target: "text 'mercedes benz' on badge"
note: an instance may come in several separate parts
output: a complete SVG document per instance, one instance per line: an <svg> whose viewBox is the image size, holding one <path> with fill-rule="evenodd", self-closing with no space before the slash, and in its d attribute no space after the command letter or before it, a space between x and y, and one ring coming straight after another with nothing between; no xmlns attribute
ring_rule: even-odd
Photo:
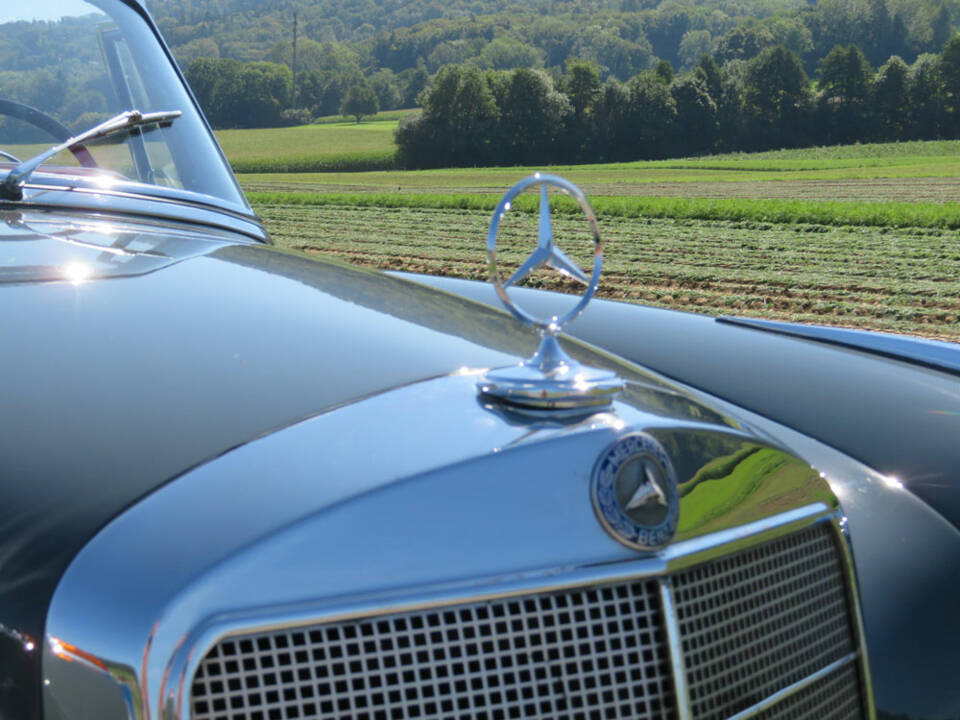
<svg viewBox="0 0 960 720"><path fill-rule="evenodd" d="M671 461L661 444L651 436L644 433L633 433L617 439L600 457L594 469L591 487L594 506L602 526L617 540L633 549L651 551L663 547L672 539L677 529L679 514L679 501L676 476Z"/></svg>
<svg viewBox="0 0 960 720"><path fill-rule="evenodd" d="M514 411L536 414L564 412L578 414L600 410L610 405L614 397L623 387L623 381L612 371L583 366L561 348L555 337L565 325L580 315L596 292L603 265L602 247L596 216L580 189L565 179L554 175L536 173L513 186L503 197L494 211L488 234L487 245L490 278L499 298L510 312L522 322L535 328L541 336L541 343L535 355L519 365L491 370L483 375L477 385L481 394L508 404ZM538 184L540 188L537 245L516 271L505 281L497 268L497 239L501 222L510 210L517 195ZM564 315L539 318L528 313L509 295L508 290L540 267L547 267L585 284L586 289L579 301ZM593 238L593 267L589 277L554 241L548 192L550 187L572 198L586 215Z"/></svg>

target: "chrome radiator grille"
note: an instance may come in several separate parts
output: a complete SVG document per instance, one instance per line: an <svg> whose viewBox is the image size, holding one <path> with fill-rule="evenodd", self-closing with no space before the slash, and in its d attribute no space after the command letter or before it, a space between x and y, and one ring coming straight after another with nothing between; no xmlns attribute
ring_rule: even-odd
<svg viewBox="0 0 960 720"><path fill-rule="evenodd" d="M287 720L293 718L349 718L360 720L403 718L460 718L473 720L503 718L676 718L679 703L691 718L724 718L756 705L856 651L841 560L830 527L824 524L672 575L671 581L688 697L677 700L658 578L549 592L235 636L220 641L203 660L192 685L192 720ZM852 662L811 683L804 684L772 706L757 708L762 718L821 717L842 720L863 717L858 662Z"/></svg>
<svg viewBox="0 0 960 720"><path fill-rule="evenodd" d="M280 632L273 632L222 641L205 659L193 685L193 720L212 718L355 718L359 720L386 718L459 718L475 720L501 718L669 718L675 703L655 580L505 599Z"/></svg>
<svg viewBox="0 0 960 720"><path fill-rule="evenodd" d="M759 720L806 720L813 718L820 720L855 720L862 717L858 672L856 664L848 666L810 685L787 698L775 706L755 716Z"/></svg>
<svg viewBox="0 0 960 720"><path fill-rule="evenodd" d="M712 720L728 717L761 701L780 690L855 652L856 646L851 630L843 572L834 542L827 527L822 525L681 573L674 577L675 599L693 716Z"/></svg>

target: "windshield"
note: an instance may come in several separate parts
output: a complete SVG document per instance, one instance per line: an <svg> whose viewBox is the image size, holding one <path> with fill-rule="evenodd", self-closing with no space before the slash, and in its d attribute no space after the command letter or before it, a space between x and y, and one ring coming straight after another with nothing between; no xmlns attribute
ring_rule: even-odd
<svg viewBox="0 0 960 720"><path fill-rule="evenodd" d="M147 23L136 11L117 0L34 0L20 3L0 2L0 178L18 165L122 112L159 113L182 112L175 122L134 127L99 140L62 150L43 162L27 183L50 184L58 176L70 177L70 185L132 182L142 184L141 193L160 186L210 195L234 204L247 206L231 174L173 67Z"/></svg>

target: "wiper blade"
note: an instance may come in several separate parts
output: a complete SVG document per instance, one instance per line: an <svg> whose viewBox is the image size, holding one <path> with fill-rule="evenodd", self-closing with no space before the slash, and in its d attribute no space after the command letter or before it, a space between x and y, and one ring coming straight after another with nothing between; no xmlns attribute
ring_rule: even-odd
<svg viewBox="0 0 960 720"><path fill-rule="evenodd" d="M58 153L96 140L106 138L139 127L152 124L167 126L183 114L180 110L143 113L137 110L131 110L120 114L25 161L13 168L0 186L0 197L12 200L20 200L23 196L22 187L36 169L43 163Z"/></svg>

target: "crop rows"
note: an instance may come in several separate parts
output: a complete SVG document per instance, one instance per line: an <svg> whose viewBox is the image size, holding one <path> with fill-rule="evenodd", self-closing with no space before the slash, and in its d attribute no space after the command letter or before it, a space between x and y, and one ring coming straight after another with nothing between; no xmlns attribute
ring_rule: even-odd
<svg viewBox="0 0 960 720"><path fill-rule="evenodd" d="M600 215L606 260L601 296L712 314L737 314L903 332L960 341L960 236L953 230L802 224ZM487 209L290 204L260 201L255 205L278 245L340 257L360 265L477 279L486 279L485 239L490 216ZM515 265L531 250L536 235L535 216L525 213L512 213L509 227L505 226L499 259L508 267ZM588 234L581 217L556 214L553 221L557 241L585 266L589 249ZM553 273L538 272L528 281L535 286L574 291L577 285Z"/></svg>
<svg viewBox="0 0 960 720"><path fill-rule="evenodd" d="M627 196L617 197L601 196L593 198L592 203L598 214L608 218L663 218L720 221L743 221L784 224L858 225L862 226L960 229L960 206L945 203L818 201L787 199L670 197ZM265 205L349 206L354 207L492 211L499 199L498 195L473 193L422 194L386 193L315 193L274 191L248 193L253 202ZM569 198L560 197L551 202L555 213L579 214L579 207ZM528 194L518 198L514 204L518 209L535 210L537 198Z"/></svg>

